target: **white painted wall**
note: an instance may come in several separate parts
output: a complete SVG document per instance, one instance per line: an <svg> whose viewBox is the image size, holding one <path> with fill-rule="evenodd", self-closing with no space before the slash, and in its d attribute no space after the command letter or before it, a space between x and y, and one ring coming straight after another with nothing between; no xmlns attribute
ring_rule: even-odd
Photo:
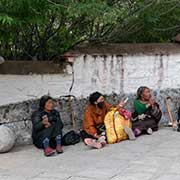
<svg viewBox="0 0 180 180"><path fill-rule="evenodd" d="M88 96L92 92L97 90L103 93L110 94L113 92L118 93L128 93L135 92L139 86L144 85L154 89L179 88L180 86L180 54L168 55L130 55L122 57L114 55L107 55L106 59L104 56L81 55L75 58L74 65L74 74L75 82L71 94L72 94L78 97L83 96ZM69 94L69 89L72 82L72 69L67 66L67 73L63 74L51 75L0 75L0 105L8 104L38 97L48 93L55 97Z"/></svg>

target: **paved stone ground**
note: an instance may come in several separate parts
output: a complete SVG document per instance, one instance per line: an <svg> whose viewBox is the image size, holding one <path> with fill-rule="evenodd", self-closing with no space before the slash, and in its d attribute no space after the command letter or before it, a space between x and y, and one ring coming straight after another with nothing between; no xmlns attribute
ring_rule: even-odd
<svg viewBox="0 0 180 180"><path fill-rule="evenodd" d="M148 180L180 180L180 133L174 132L168 128L162 128L157 132L150 136L147 135L139 137L136 141L125 141L118 144L108 145L103 149L99 150L90 149L82 143L64 148L65 152L61 155L57 155L53 157L44 157L41 150L39 150L32 146L17 147L11 152L7 154L0 154L0 180L67 180L65 179L74 180L141 180L139 179Z"/></svg>

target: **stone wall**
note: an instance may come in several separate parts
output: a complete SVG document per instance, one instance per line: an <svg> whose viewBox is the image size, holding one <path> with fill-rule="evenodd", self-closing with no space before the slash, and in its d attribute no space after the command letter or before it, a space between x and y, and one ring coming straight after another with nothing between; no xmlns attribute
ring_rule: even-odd
<svg viewBox="0 0 180 180"><path fill-rule="evenodd" d="M10 104L5 106L1 106L0 109L0 123L1 123L5 122L7 126L11 128L15 133L17 137L17 144L31 144L32 142L31 137L32 125L30 119L32 112L37 109L39 101L40 100L29 100L20 103L14 104ZM77 99L71 99L71 101L68 100L68 99L60 98L56 100L56 108L60 113L65 126L65 130L71 129L72 127L72 112L75 114L75 118L76 124L77 129L81 127L81 125L83 117L84 108L85 108L88 102L87 98ZM164 105L164 99L169 96L173 97L173 102L171 105L171 110L172 108L174 114L174 118L177 119L177 113L175 113L175 109L176 111L178 107L178 98L180 93L180 89L168 89L164 90L159 90L153 91L153 94L156 100L160 105L163 112L163 116L161 121L161 125L167 122L169 118L166 109ZM122 99L126 97L130 98L129 99L126 108L132 111L133 111L133 102L136 97L135 94L111 94L113 95L106 96L107 103L108 102L112 104L116 104ZM72 106L72 110L71 110L69 102Z"/></svg>
<svg viewBox="0 0 180 180"><path fill-rule="evenodd" d="M45 94L49 94L57 98L62 95L67 95L70 93L79 98L88 96L92 92L97 90L105 94L135 93L135 92L139 86L144 85L148 86L153 89L178 88L180 87L180 54L160 54L150 55L140 54L138 55L79 55L73 59L73 66L67 65L65 72L61 74L23 75L0 75L0 105L20 102L26 100L37 98ZM72 85L71 93L68 91Z"/></svg>

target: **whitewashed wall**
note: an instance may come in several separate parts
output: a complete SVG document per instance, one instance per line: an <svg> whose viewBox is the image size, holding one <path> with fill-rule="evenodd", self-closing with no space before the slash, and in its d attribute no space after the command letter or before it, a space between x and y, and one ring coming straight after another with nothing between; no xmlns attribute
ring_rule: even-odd
<svg viewBox="0 0 180 180"><path fill-rule="evenodd" d="M128 93L135 92L138 87L142 85L146 85L153 89L178 88L180 87L180 54L168 55L131 55L123 56L109 55L105 56L97 55L80 55L75 58L73 67L74 69L74 85L71 94L72 94L78 97L84 96L85 98L90 93L97 90L106 94L110 94L113 92L118 93ZM50 75L0 75L0 105L3 105L39 97L45 94L49 93L53 96L56 97L69 94L69 89L72 82L72 70L70 66L67 66L67 70L64 74Z"/></svg>

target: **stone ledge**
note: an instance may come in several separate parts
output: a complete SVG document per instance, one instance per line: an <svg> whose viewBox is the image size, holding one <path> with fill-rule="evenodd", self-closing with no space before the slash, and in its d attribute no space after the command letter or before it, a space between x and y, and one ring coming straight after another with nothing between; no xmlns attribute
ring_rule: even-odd
<svg viewBox="0 0 180 180"><path fill-rule="evenodd" d="M134 43L135 44L132 43L128 44L85 44L77 46L72 49L65 54L77 55L81 54L100 55L105 55L109 54L114 55L129 55L140 54L144 54L148 55L149 54L173 54L180 53L180 45L176 43Z"/></svg>
<svg viewBox="0 0 180 180"><path fill-rule="evenodd" d="M0 65L0 74L16 74L20 75L33 74L63 74L65 66L64 66L63 62L57 63L55 63L51 61L13 61L8 60L6 61Z"/></svg>

